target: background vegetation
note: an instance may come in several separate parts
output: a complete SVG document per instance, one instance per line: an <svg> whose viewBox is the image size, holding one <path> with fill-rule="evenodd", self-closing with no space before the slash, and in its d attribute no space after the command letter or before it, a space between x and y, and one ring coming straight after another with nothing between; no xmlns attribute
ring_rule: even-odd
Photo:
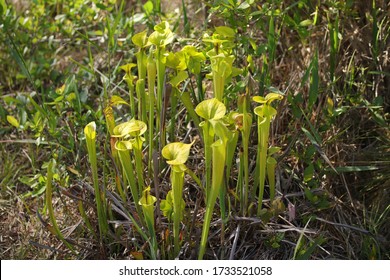
<svg viewBox="0 0 390 280"><path fill-rule="evenodd" d="M213 208L205 259L389 259L390 245L389 215L390 165L390 74L389 63L390 7L388 1L339 1L279 0L249 1L220 0L208 1L178 1L12 0L0 0L0 189L0 255L1 259L84 259L197 258L206 208L205 197L205 148L197 117L180 94L187 91L193 107L214 96L213 81L207 74L213 71L206 53L215 47L203 36L216 34L220 26L230 27L209 38L227 40L219 45L235 58L232 64L238 75L226 79L223 100L228 112L248 107L252 120L249 134L240 133L230 174L224 182L224 193ZM167 20L175 36L166 49L175 53L185 46L193 46L205 57L199 73L188 71L188 77L173 91L178 100L165 98L161 108L167 119L148 134L171 142L193 143L185 165L190 171L183 175L184 207L177 241L170 220L156 206L151 219L128 194L123 196L117 186L127 186L125 177L118 176L121 166L112 149L106 108L111 108L116 124L129 120L135 116L121 100L129 102L129 85L123 78L125 73L120 66L137 62L136 53L140 50L131 38L145 29L149 37L155 25ZM278 112L271 122L268 145L282 147L275 155L276 200L267 187L273 182L267 179L262 213L257 198L257 172L258 129L252 96L265 96L270 92L283 94L283 100L272 103ZM152 195L162 202L172 187L170 173L173 168L160 155L162 139L153 138L140 149L142 160L134 163L138 180L143 173L142 184L151 185L151 194L143 193L143 205L152 204L147 195ZM91 168L84 129L91 121L97 124L97 176ZM167 67L163 94L170 90L165 84L180 68ZM96 203L94 184L102 190L103 211ZM248 204L243 208L246 190L250 193ZM131 73L140 77L140 70L135 67ZM154 149L147 151L151 143L155 143ZM248 104L241 105L243 95ZM108 216L102 220L101 210ZM156 120L163 116L156 113ZM113 100L114 95L122 98Z"/></svg>

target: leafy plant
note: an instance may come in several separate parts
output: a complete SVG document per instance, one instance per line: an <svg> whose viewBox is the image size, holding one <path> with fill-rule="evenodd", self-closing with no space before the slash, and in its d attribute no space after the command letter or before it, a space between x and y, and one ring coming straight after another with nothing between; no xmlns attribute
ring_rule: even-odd
<svg viewBox="0 0 390 280"><path fill-rule="evenodd" d="M139 76L136 82L136 91L138 102L138 119L144 121L142 122L147 122L146 115L147 117L146 110L146 106L147 102L145 90L146 79L147 69L147 58L146 49L149 45L147 35L147 29L145 31L135 34L132 38L133 43L138 47L138 52L136 53L137 61L138 74Z"/></svg>
<svg viewBox="0 0 390 280"><path fill-rule="evenodd" d="M143 194L140 200L139 201L139 205L143 206L142 207L144 218L145 221L150 235L152 240L151 241L151 245L152 249L151 251L153 260L157 258L157 243L155 229L155 219L154 212L155 208L154 205L157 200L157 198L150 194L150 187L148 187L144 189Z"/></svg>
<svg viewBox="0 0 390 280"><path fill-rule="evenodd" d="M154 45L155 49L154 52L154 58L156 62L157 84L157 97L156 101L157 123L157 131L161 130L160 129L160 121L159 117L161 116L163 103L163 98L167 98L163 94L165 88L164 81L165 83L166 55L166 46L174 41L174 34L171 30L167 21L164 21L154 27L154 32L150 35L148 39L148 43ZM161 146L165 146L165 136L162 132L160 136Z"/></svg>
<svg viewBox="0 0 390 280"><path fill-rule="evenodd" d="M198 104L195 110L198 115L205 120L199 124L203 131L204 150L205 158L205 179L206 200L207 202L207 197L210 191L211 185L211 174L212 168L211 164L212 154L212 145L214 141L215 131L214 132L213 122L217 121L223 118L226 112L226 108L224 104L216 98L205 100Z"/></svg>
<svg viewBox="0 0 390 280"><path fill-rule="evenodd" d="M219 121L212 122L214 131L218 138L211 146L212 152L212 176L211 189L206 192L206 210L202 232L202 236L200 244L200 248L199 252L198 259L203 259L207 242L211 219L213 212L216 200L221 191L224 186L224 175L226 156L227 149L228 143L231 139L231 132L227 129L225 125ZM224 167L219 166L222 162ZM221 197L221 201L226 198Z"/></svg>
<svg viewBox="0 0 390 280"><path fill-rule="evenodd" d="M346 257L382 258L386 249L381 242L388 214L386 187L388 99L386 95L386 46L390 27L384 1L371 1L369 13L361 2L329 0L323 3L310 1L233 1L219 0L196 2L180 1L181 11L162 13L162 1L138 1L133 7L124 1L48 1L36 0L21 8L8 1L0 1L0 56L2 63L0 70L0 154L2 158L0 185L7 218L19 217L19 208L6 201L8 197L22 203L29 226L19 219L21 228L30 230L35 220L30 214L38 203L44 202L50 222L40 221L65 247L55 251L56 258L132 258L136 259L197 258L252 258L291 256L295 259ZM64 219L64 223L80 221L69 236L61 232L54 199L57 186L66 212L81 219ZM321 217L301 230L298 226L306 221L312 212ZM323 234L315 235L323 225L334 228ZM90 244L84 248L75 240L81 237ZM30 256L21 241L21 257ZM34 246L59 248L46 244L30 244L29 248ZM251 100L261 104L253 110ZM198 20L203 8L206 19ZM257 205L257 217L253 217L253 209ZM286 101L274 106L285 95ZM361 252L350 252L362 246ZM84 162L86 151L90 160ZM5 257L14 249L4 251ZM356 230L363 234L348 234ZM357 225L349 227L348 220ZM283 89L283 94L273 86Z"/></svg>
<svg viewBox="0 0 390 280"><path fill-rule="evenodd" d="M88 152L92 175L95 194L95 200L97 208L98 221L99 225L100 239L104 239L108 233L108 228L106 206L106 202L104 192L100 189L99 184L97 164L96 147L96 126L95 122L90 122L84 129Z"/></svg>
<svg viewBox="0 0 390 280"><path fill-rule="evenodd" d="M255 114L258 116L258 145L257 149L256 170L258 173L259 186L258 205L258 209L257 213L260 217L264 192L266 174L267 158L268 148L269 134L270 126L272 118L276 115L277 111L271 105L272 102L276 100L280 100L284 97L280 94L276 93L270 93L263 97L257 96L252 99L256 102L262 104L254 109Z"/></svg>
<svg viewBox="0 0 390 280"><path fill-rule="evenodd" d="M183 197L184 174L187 168L185 165L189 155L190 149L193 144L186 144L178 142L174 142L166 145L162 150L162 156L166 159L167 163L171 166L171 177L172 191L170 195L169 193L165 203L166 204L162 204L162 211L170 218L169 212L170 213L168 205L171 200L173 203L173 210L171 215L173 216L173 224L174 246L174 254L176 258L180 250L180 242L179 238L180 228L180 223L182 219L183 215L183 202L182 195Z"/></svg>

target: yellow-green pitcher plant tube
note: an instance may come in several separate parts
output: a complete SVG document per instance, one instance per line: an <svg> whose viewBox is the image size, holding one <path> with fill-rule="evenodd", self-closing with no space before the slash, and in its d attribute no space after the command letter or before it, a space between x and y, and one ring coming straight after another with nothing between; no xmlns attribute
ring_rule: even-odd
<svg viewBox="0 0 390 280"><path fill-rule="evenodd" d="M169 82L172 86L171 98L170 102L171 110L170 125L169 134L169 138L171 142L175 141L174 137L175 133L176 116L177 112L176 109L178 102L178 98L180 91L178 87L181 82L188 78L188 72L184 71L187 67L185 61L184 52L180 51L175 53L169 52L166 58L166 66L174 70L172 77Z"/></svg>
<svg viewBox="0 0 390 280"><path fill-rule="evenodd" d="M170 44L174 38L174 33L170 30L169 23L164 21L154 27L154 32L150 35L148 39L148 43L155 45L155 55L154 55L156 63L157 77L157 96L156 103L157 115L160 116L162 109L163 92L165 85L164 83L165 77L166 50L166 45ZM157 121L157 131L159 131L159 121ZM164 135L162 139L165 139Z"/></svg>
<svg viewBox="0 0 390 280"><path fill-rule="evenodd" d="M97 163L96 150L96 126L95 122L90 122L84 129L86 140L89 158L89 160L91 167L95 196L96 203L97 209L100 238L104 238L108 232L108 227L106 211L104 196L101 191L99 186L98 177Z"/></svg>
<svg viewBox="0 0 390 280"><path fill-rule="evenodd" d="M272 118L276 115L277 111L270 104L275 100L280 100L284 97L277 93L270 93L265 97L257 96L253 98L254 101L262 104L254 109L255 114L258 116L258 138L257 159L256 164L257 162L256 170L258 170L259 178L259 188L258 205L258 209L257 213L259 217L261 213L264 191L266 174L267 156L268 146L270 125Z"/></svg>
<svg viewBox="0 0 390 280"><path fill-rule="evenodd" d="M126 140L124 141L117 141L115 147L118 153L123 171L133 199L133 201L138 201L139 199L139 189L138 189L134 174L134 170L131 157L130 152L132 149L132 145L130 141ZM135 205L139 213L139 208L137 204Z"/></svg>
<svg viewBox="0 0 390 280"><path fill-rule="evenodd" d="M138 119L144 121L142 122L147 122L147 118L146 105L147 102L146 97L145 84L146 86L147 63L147 59L146 48L150 46L147 37L147 30L136 34L132 38L133 43L138 47L138 52L136 53L138 73L138 79L136 83L136 93L138 101L138 111L137 113ZM135 115L132 116L135 117Z"/></svg>
<svg viewBox="0 0 390 280"><path fill-rule="evenodd" d="M241 108L242 113L236 116L236 127L241 131L243 148L243 154L242 152L243 158L243 168L244 180L242 185L242 189L240 190L241 202L241 211L243 216L247 216L246 215L248 208L249 181L249 143L250 133L252 122L252 115L248 111L248 100L249 94L244 94L239 97L239 104Z"/></svg>
<svg viewBox="0 0 390 280"><path fill-rule="evenodd" d="M150 46L147 36L147 30L143 31L133 35L132 38L132 42L138 47L138 51L137 54L136 52L138 73L139 79L144 79L145 81L146 75L146 62L147 64L146 48Z"/></svg>
<svg viewBox="0 0 390 280"><path fill-rule="evenodd" d="M129 90L130 113L132 115L130 116L135 116L136 112L135 105L134 92L135 94L134 83L135 77L132 73L132 68L133 68L138 65L133 63L129 63L120 67L121 69L125 71L125 76L124 74L123 80L125 80L128 86Z"/></svg>
<svg viewBox="0 0 390 280"><path fill-rule="evenodd" d="M226 80L231 76L232 72L232 65L234 60L234 56L223 53L215 54L214 49L208 53L210 58L212 70L213 86L214 97L218 99L219 101L223 101L224 93L224 88Z"/></svg>
<svg viewBox="0 0 390 280"><path fill-rule="evenodd" d="M114 133L111 137L117 137L125 140L129 140L134 153L136 171L137 175L138 183L138 193L142 192L144 188L143 168L142 155L142 145L145 139L141 136L147 131L147 126L144 122L137 120L133 119L129 121L118 125L114 129Z"/></svg>
<svg viewBox="0 0 390 280"><path fill-rule="evenodd" d="M211 166L212 150L211 146L214 140L215 133L210 121L216 121L223 118L226 112L226 108L224 104L216 98L212 98L203 101L196 106L195 110L198 115L205 120L199 124L203 131L203 136L205 156L205 174L206 180L205 179L206 198L207 202L207 197L210 190L211 178Z"/></svg>
<svg viewBox="0 0 390 280"><path fill-rule="evenodd" d="M147 103L145 87L145 79L138 79L136 83L136 92L138 100L138 119L142 120L143 122L147 122L147 114L146 107Z"/></svg>
<svg viewBox="0 0 390 280"><path fill-rule="evenodd" d="M277 163L277 161L272 157L268 157L267 160L267 165L266 167L267 171L267 175L270 192L270 199L271 201L274 200L275 196L275 170Z"/></svg>
<svg viewBox="0 0 390 280"><path fill-rule="evenodd" d="M228 144L233 137L233 133L228 129L222 119L212 120L209 121L215 134L219 138L211 145L212 151L212 177L211 188L207 194L206 199L206 212L202 231L202 235L200 245L200 249L198 259L202 259L205 252L212 214L213 212L217 196L224 193L220 191L224 186L224 172L226 164L226 156ZM221 202L224 198L225 197L220 197ZM221 206L222 207L225 203L221 203ZM224 214L222 212L222 217ZM220 209L224 211L224 209Z"/></svg>
<svg viewBox="0 0 390 280"><path fill-rule="evenodd" d="M181 51L184 55L188 73L190 73L194 74L196 78L197 88L197 99L195 95L193 97L195 101L196 99L200 102L204 100L203 88L202 81L203 79L201 73L201 66L202 62L206 60L206 58L204 54L196 49L196 47L187 45L183 47Z"/></svg>
<svg viewBox="0 0 390 280"><path fill-rule="evenodd" d="M238 142L239 134L238 128L236 123L237 121L236 117L238 113L233 111L228 114L224 119L227 126L233 135L228 143L226 157L226 182L229 183L230 176L234 158L235 152L236 147Z"/></svg>
<svg viewBox="0 0 390 280"><path fill-rule="evenodd" d="M154 108L155 104L155 85L157 72L156 68L156 64L153 57L153 53L150 51L147 61L147 66L148 86L149 108L149 113L148 128L149 126L147 137L148 135L148 146L149 144L148 153L148 166L149 174L152 174L152 163L153 155L152 157L154 146L154 128L155 112Z"/></svg>
<svg viewBox="0 0 390 280"><path fill-rule="evenodd" d="M129 105L128 103L123 100L120 96L114 95L110 98L110 100L104 110L105 120L106 118L106 123L110 136L114 135L115 121L113 107L119 105ZM115 145L117 140L118 139L114 137L110 137L110 144L111 152L114 162L116 166L120 166L120 161L117 150L116 151ZM123 189L122 187L117 168L115 171L115 178L117 190L123 201L126 201L126 189Z"/></svg>
<svg viewBox="0 0 390 280"><path fill-rule="evenodd" d="M220 193L223 184L224 170L221 166L221 162L224 163L226 156L226 143L220 139L215 142L211 145L212 151L212 181L211 188L207 196L206 211L204 219L199 252L198 258L199 260L203 259L207 243L208 235L210 227L210 224L215 204L217 197Z"/></svg>
<svg viewBox="0 0 390 280"><path fill-rule="evenodd" d="M267 170L267 177L269 186L270 194L270 199L271 201L274 200L275 196L275 170L277 165L277 161L276 160L272 155L278 152L282 148L278 147L270 147L268 150L268 155L266 168Z"/></svg>
<svg viewBox="0 0 390 280"><path fill-rule="evenodd" d="M220 101L225 103L224 100L224 88L226 83L235 73L237 69L233 67L234 56L231 53L234 46L234 42L235 32L232 28L225 26L220 26L215 28L215 32L212 36L208 36L206 33L202 40L211 44L214 47L205 54L209 57L211 65L211 73L207 76L213 78L213 88L214 98L216 98Z"/></svg>
<svg viewBox="0 0 390 280"><path fill-rule="evenodd" d="M155 230L154 225L155 225L154 208L155 210L154 204L156 203L157 199L156 197L150 194L150 187L148 187L142 192L142 196L139 201L139 205L143 206L142 207L144 219L146 223L149 233L151 240L150 242L151 246L151 255L152 259L156 259L157 257L157 242Z"/></svg>
<svg viewBox="0 0 390 280"><path fill-rule="evenodd" d="M187 168L185 164L189 156L190 149L194 142L187 144L179 142L174 142L166 145L162 150L162 155L166 160L166 161L171 167L171 182L172 186L173 208L173 224L174 246L174 253L176 257L179 252L180 246L179 234L180 232L180 224L183 214L183 209L182 205L183 201L182 197L184 181L184 174Z"/></svg>

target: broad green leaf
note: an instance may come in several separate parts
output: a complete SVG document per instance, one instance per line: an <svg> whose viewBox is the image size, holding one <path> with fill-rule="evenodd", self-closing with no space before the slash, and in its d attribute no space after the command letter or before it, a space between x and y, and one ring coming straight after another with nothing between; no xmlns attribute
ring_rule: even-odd
<svg viewBox="0 0 390 280"><path fill-rule="evenodd" d="M301 21L299 24L299 26L305 27L309 26L313 24L313 21L309 19L308 19Z"/></svg>
<svg viewBox="0 0 390 280"><path fill-rule="evenodd" d="M198 115L204 119L209 120L216 120L220 119L224 117L226 112L226 108L224 104L217 99L216 98L212 98L212 99L205 100L198 104L195 110Z"/></svg>
<svg viewBox="0 0 390 280"><path fill-rule="evenodd" d="M179 142L174 142L166 145L162 150L162 156L166 159L168 164L173 165L181 165L185 163L189 157L190 149L194 142L187 144Z"/></svg>
<svg viewBox="0 0 390 280"><path fill-rule="evenodd" d="M305 168L304 173L304 182L307 182L313 179L314 173L315 169L314 171L314 166L313 164L309 164L309 166Z"/></svg>
<svg viewBox="0 0 390 280"><path fill-rule="evenodd" d="M275 147L270 147L268 150L268 155L270 156L280 151L282 149L279 147L273 146Z"/></svg>
<svg viewBox="0 0 390 280"><path fill-rule="evenodd" d="M242 2L237 8L237 9L244 10L250 7L250 4L246 1Z"/></svg>
<svg viewBox="0 0 390 280"><path fill-rule="evenodd" d="M7 115L7 121L12 125L17 128L19 128L20 124L18 120L14 117L10 115Z"/></svg>
<svg viewBox="0 0 390 280"><path fill-rule="evenodd" d="M144 12L145 10L146 15L148 15L152 14L154 6L153 8L153 2L149 0L149 1L146 2L143 6Z"/></svg>
<svg viewBox="0 0 390 280"><path fill-rule="evenodd" d="M235 37L235 33L234 29L231 28L226 26L217 26L219 27L215 27L216 31L216 33L217 33L225 37L229 38L233 38Z"/></svg>
<svg viewBox="0 0 390 280"><path fill-rule="evenodd" d="M0 15L4 15L6 13L7 9L7 5L5 1L6 0L0 0Z"/></svg>
<svg viewBox="0 0 390 280"><path fill-rule="evenodd" d="M96 137L96 124L95 122L91 122L85 126L84 131L86 138L89 139L94 140Z"/></svg>

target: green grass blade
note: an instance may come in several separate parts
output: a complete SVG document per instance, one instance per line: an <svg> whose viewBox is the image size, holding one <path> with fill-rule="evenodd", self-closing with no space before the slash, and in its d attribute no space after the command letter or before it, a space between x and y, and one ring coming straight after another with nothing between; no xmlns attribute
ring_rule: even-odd
<svg viewBox="0 0 390 280"><path fill-rule="evenodd" d="M22 72L28 79L33 87L35 88L35 84L29 71L25 61L19 50L11 36L5 28L7 37L6 41L8 48L12 56L20 68Z"/></svg>
<svg viewBox="0 0 390 280"><path fill-rule="evenodd" d="M46 205L52 226L58 238L73 252L75 252L73 246L68 242L66 240L60 230L56 221L52 201L52 182L53 178L54 170L56 163L54 159L51 159L49 163L47 168L46 189Z"/></svg>
<svg viewBox="0 0 390 280"><path fill-rule="evenodd" d="M319 81L318 62L318 53L317 51L311 63L311 75L310 79L309 98L309 110L310 110L317 100L319 92Z"/></svg>

